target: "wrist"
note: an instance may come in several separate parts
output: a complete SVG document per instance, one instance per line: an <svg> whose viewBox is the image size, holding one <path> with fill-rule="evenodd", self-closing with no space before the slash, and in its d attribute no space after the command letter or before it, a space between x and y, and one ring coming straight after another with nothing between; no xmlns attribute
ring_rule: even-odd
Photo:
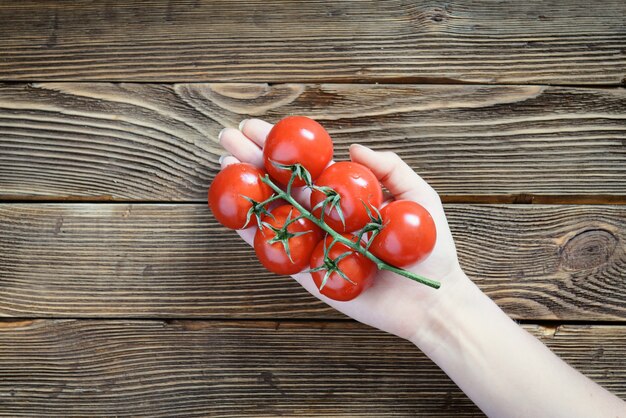
<svg viewBox="0 0 626 418"><path fill-rule="evenodd" d="M418 323L413 335L408 339L429 356L447 344L453 344L452 340L456 339L465 327L464 320L469 313L478 309L489 309L490 305L500 310L467 276L460 268L442 281L442 287L436 291L436 295L425 312L423 320Z"/></svg>
<svg viewBox="0 0 626 418"><path fill-rule="evenodd" d="M438 365L487 416L608 416L615 411L621 410L623 403L608 392L594 384L561 360L537 339L521 328L466 277L455 281L442 280L442 286L438 291L437 304L433 304L427 311L419 329L410 340Z"/></svg>

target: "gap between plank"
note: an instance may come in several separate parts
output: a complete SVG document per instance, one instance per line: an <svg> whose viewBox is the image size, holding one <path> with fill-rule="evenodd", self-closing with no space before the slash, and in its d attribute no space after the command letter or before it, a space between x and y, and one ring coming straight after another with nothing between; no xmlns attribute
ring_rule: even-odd
<svg viewBox="0 0 626 418"><path fill-rule="evenodd" d="M57 79L10 79L0 80L0 84L11 85L18 85L38 83L59 83L92 84L103 83L118 84L125 83L150 85L163 84L169 85L184 84L265 84L272 86L287 84L351 84L374 85L474 85L495 87L502 86L527 86L560 87L595 89L617 89L626 87L626 75L620 82L614 83L583 84L575 83L490 83L466 81L443 77L409 77L354 79L333 78L311 79L297 79L286 82L268 82L264 83L257 80L215 80L209 79L201 81L160 80L116 80L99 79L95 80Z"/></svg>
<svg viewBox="0 0 626 418"><path fill-rule="evenodd" d="M156 316L148 317L93 317L91 316L79 317L55 316L53 317L0 317L0 323L6 324L39 320L51 321L58 320L97 321L150 321L163 322L167 324L179 321L192 322L219 322L242 323L267 322L302 324L311 323L330 323L361 324L350 318L284 318L280 317L276 318L244 318L222 317L160 317ZM592 326L626 326L626 317L623 321L617 320L599 320L595 321L577 320L569 320L565 319L557 320L527 319L513 320L520 325L537 325L547 327L556 327L564 325L581 326L589 325Z"/></svg>
<svg viewBox="0 0 626 418"><path fill-rule="evenodd" d="M451 204L529 204L578 205L583 204L592 205L626 205L626 195L540 195L520 193L507 195L441 195L442 203ZM139 200L117 199L108 196L104 197L77 197L31 196L0 196L0 204L69 204L92 203L109 204L177 204L186 205L207 204L207 200L190 200L180 201L158 200Z"/></svg>

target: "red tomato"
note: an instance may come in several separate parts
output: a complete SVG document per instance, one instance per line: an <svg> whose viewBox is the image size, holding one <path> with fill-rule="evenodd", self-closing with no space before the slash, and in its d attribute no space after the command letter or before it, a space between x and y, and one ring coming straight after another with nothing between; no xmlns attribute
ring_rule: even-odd
<svg viewBox="0 0 626 418"><path fill-rule="evenodd" d="M246 163L230 164L216 175L209 189L208 196L209 205L216 219L223 225L232 229L240 229L255 225L254 218L246 226L247 215L252 205L244 196L248 197L257 202L261 202L269 198L273 193L271 188L260 180L260 177L265 176L266 172L262 169Z"/></svg>
<svg viewBox="0 0 626 418"><path fill-rule="evenodd" d="M436 229L434 220L428 211L416 202L404 200L400 200L389 203L380 210L384 227L377 236L375 236L368 250L382 260L396 267L405 267L423 260L432 252L436 241Z"/></svg>
<svg viewBox="0 0 626 418"><path fill-rule="evenodd" d="M345 218L345 228L336 209L327 207L325 211L324 220L330 227L339 232L351 232L360 229L370 220L364 203L371 207L379 208L382 202L382 189L375 175L366 167L357 163L349 162L339 162L327 167L315 183L318 186L327 186L336 191L340 196L340 208ZM315 189L311 194L310 202L312 209L326 198L325 194ZM317 217L321 217L321 207L312 212Z"/></svg>
<svg viewBox="0 0 626 418"><path fill-rule="evenodd" d="M348 301L354 299L371 285L377 272L377 268L375 264L364 256L341 243L337 242L331 247L328 255L331 260L334 260L349 250L350 254L338 261L337 266L350 281L346 280L338 272L332 272L320 292L322 294L334 300L341 301ZM331 244L333 240L331 236L328 236L318 244L311 256L310 268L314 269L324 264L324 245L328 248ZM319 289L328 270L321 270L310 273L316 285ZM357 237L350 235L342 235L356 242Z"/></svg>
<svg viewBox="0 0 626 418"><path fill-rule="evenodd" d="M322 230L309 220L302 218L286 226L286 234L294 234L305 233L301 235L290 237L286 237L289 248L291 259L286 251L282 241L271 242L272 239L279 238L276 232L266 226L256 232L254 240L254 249L259 260L267 269L277 274L290 275L302 271L309 263L311 254L322 237ZM284 205L276 208L270 212L274 217L264 215L262 221L278 229L282 228L288 220L293 220L301 214L296 208L290 205Z"/></svg>
<svg viewBox="0 0 626 418"><path fill-rule="evenodd" d="M291 171L276 167L271 161L284 165L292 165L299 162L310 174L312 179L316 179L332 159L333 151L333 145L330 136L320 124L309 118L301 116L290 116L276 123L269 133L263 150L264 164L266 169L272 178L286 186L291 177ZM292 185L297 186L303 186L305 182L297 177Z"/></svg>

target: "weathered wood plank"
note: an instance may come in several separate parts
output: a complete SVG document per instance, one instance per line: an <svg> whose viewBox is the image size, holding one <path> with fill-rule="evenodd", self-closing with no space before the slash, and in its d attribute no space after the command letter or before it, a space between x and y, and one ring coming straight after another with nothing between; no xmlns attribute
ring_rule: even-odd
<svg viewBox="0 0 626 418"><path fill-rule="evenodd" d="M292 280L265 271L257 261L253 251L233 233L216 224L206 205L106 204L2 204L0 212L0 315L19 317L141 317L270 318L335 318L342 317L311 296ZM626 320L626 206L445 205L463 268L508 313L518 319Z"/></svg>
<svg viewBox="0 0 626 418"><path fill-rule="evenodd" d="M137 1L112 4L104 1L46 2L38 0L17 1L0 4L0 79L5 80L206 81L371 81L572 84L623 84L626 71L625 2L617 0L605 0L592 6L581 0L503 2L460 0L442 2L393 0L383 1L286 2L272 1Z"/></svg>
<svg viewBox="0 0 626 418"><path fill-rule="evenodd" d="M5 323L0 326L0 416L138 416L303 416L483 416L480 412L443 372L410 343L356 323L223 322L181 321L107 321L42 320L31 322ZM524 326L571 365L619 396L626 399L626 328L622 326L561 326L555 329L536 326Z"/></svg>
<svg viewBox="0 0 626 418"><path fill-rule="evenodd" d="M337 159L346 158L347 145L357 141L379 149L395 150L446 198L501 201L530 200L551 202L570 195L570 201L626 202L626 154L624 147L626 132L626 90L535 87L531 86L424 86L211 84L152 85L134 84L74 84L52 83L30 85L7 85L0 87L0 199L58 199L180 201L206 201L206 189L218 168L218 156L222 151L215 137L223 126L236 126L244 117L261 116L273 122L289 114L307 114L319 120L329 129L337 144Z"/></svg>

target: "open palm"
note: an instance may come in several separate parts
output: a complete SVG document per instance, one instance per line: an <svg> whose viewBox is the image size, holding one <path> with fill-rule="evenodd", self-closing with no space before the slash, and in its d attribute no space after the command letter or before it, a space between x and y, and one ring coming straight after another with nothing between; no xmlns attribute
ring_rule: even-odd
<svg viewBox="0 0 626 418"><path fill-rule="evenodd" d="M361 145L351 145L350 150L351 160L369 168L389 191L394 199L412 200L422 205L431 213L437 228L437 242L431 255L424 261L408 268L412 272L442 282L441 288L436 290L412 281L388 271L379 271L371 288L351 302L338 302L321 295L308 273L299 273L293 276L305 289L334 308L359 321L407 339L412 337L421 317L438 302L438 293L454 291L456 285L464 276L461 272L453 240L439 196L431 187L393 152L377 152ZM239 129L227 128L220 133L220 143L230 154L221 159L222 167L241 161L263 167L262 149L272 125L259 119L250 119L241 123ZM309 191L305 188L294 189L292 195L307 208ZM257 227L237 231L245 241L251 245Z"/></svg>

